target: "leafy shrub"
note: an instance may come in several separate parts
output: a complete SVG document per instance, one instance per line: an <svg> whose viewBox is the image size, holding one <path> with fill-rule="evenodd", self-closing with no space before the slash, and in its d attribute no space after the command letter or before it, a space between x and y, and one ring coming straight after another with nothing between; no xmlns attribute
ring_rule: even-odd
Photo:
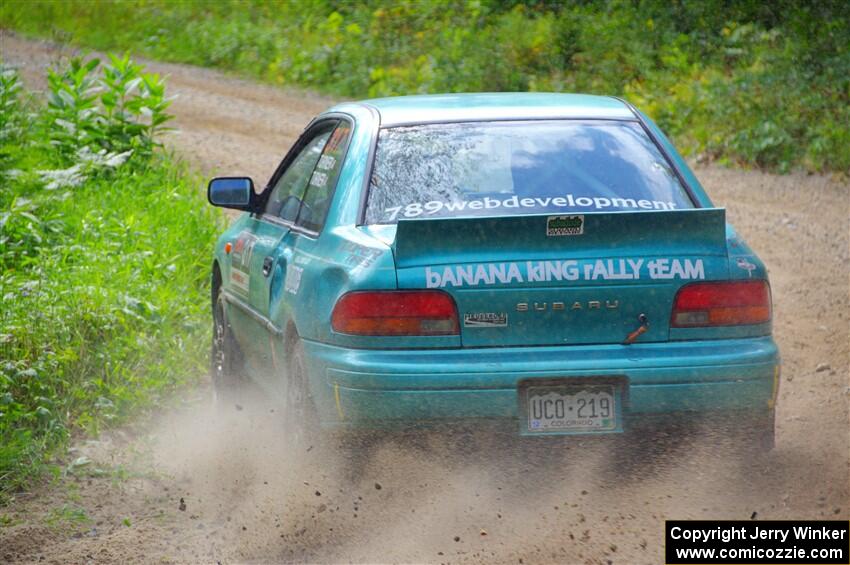
<svg viewBox="0 0 850 565"><path fill-rule="evenodd" d="M5 143L21 134L19 119L21 113L19 95L22 89L22 85L17 72L12 69L4 68L0 68L0 143Z"/></svg>
<svg viewBox="0 0 850 565"><path fill-rule="evenodd" d="M115 154L134 153L144 158L149 158L154 148L160 145L155 138L164 131L164 124L172 117L165 112L170 102L164 96L164 84L158 76L141 72L143 67L132 62L126 54L122 59L110 54L110 63L105 65L101 77L94 73L100 66L100 59L93 58L85 62L79 58L71 59L69 66L61 72L48 70L49 89L47 119L51 142L62 154L70 158L79 157L80 148L98 149Z"/></svg>
<svg viewBox="0 0 850 565"><path fill-rule="evenodd" d="M99 61L72 59L67 67L50 72L48 103L24 98L15 71L0 69L0 102L4 109L0 126L0 179L4 185L0 193L0 502L44 469L49 456L61 449L75 430L95 432L103 425L122 421L134 410L149 404L179 385L203 373L207 350L206 253L215 238L217 217L204 202L195 178L160 150L158 136L167 120L163 82L126 58L112 57L99 75Z"/></svg>
<svg viewBox="0 0 850 565"><path fill-rule="evenodd" d="M438 92L544 90L624 95L649 112L688 154L784 171L796 166L814 170L850 171L848 120L850 109L850 13L844 0L755 2L750 0L687 2L606 0L601 2L536 0L531 2L504 0L402 2L375 0L364 2L317 1L270 3L260 0L181 1L157 0L70 0L62 3L34 0L0 6L0 25L102 48L135 49L158 58L234 70L275 83L300 85L352 97Z"/></svg>

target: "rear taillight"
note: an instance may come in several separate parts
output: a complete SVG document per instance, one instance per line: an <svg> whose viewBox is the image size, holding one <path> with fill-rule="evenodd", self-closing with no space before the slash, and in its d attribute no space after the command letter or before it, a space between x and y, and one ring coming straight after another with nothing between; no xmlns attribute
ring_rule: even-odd
<svg viewBox="0 0 850 565"><path fill-rule="evenodd" d="M769 284L764 280L694 283L680 288L675 300L671 320L671 327L696 327L746 325L765 323L771 321L771 298Z"/></svg>
<svg viewBox="0 0 850 565"><path fill-rule="evenodd" d="M460 333L456 306L451 296L441 291L357 291L345 294L339 299L332 313L332 327L335 332L348 334L378 336L417 336L456 335Z"/></svg>

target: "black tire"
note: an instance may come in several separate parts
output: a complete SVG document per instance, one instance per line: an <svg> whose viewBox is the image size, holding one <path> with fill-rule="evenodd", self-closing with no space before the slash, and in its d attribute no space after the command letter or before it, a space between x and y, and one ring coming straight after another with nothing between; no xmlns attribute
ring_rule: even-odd
<svg viewBox="0 0 850 565"><path fill-rule="evenodd" d="M283 390L284 394L283 423L285 437L291 452L298 458L315 445L320 438L319 420L310 391L304 349L300 340L296 340L291 346Z"/></svg>
<svg viewBox="0 0 850 565"><path fill-rule="evenodd" d="M226 317L223 295L214 278L213 299L213 331L210 361L211 365L210 369L216 400L239 400L244 387L244 379L242 375L243 357Z"/></svg>

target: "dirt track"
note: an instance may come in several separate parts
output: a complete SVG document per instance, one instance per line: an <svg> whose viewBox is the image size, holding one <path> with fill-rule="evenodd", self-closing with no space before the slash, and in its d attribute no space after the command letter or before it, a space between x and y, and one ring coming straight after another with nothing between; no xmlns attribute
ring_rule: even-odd
<svg viewBox="0 0 850 565"><path fill-rule="evenodd" d="M0 560L20 562L472 562L661 563L664 518L784 519L799 518L847 518L850 514L848 383L850 304L848 297L850 186L823 176L783 176L702 166L696 172L717 204L728 207L730 220L769 266L775 302L775 332L784 358L779 402L777 447L768 459L754 463L736 459L719 449L711 435L695 445L645 446L639 457L621 441L576 443L559 456L560 464L540 470L539 461L556 456L538 448L461 441L449 448L430 435L408 445L389 443L372 448L358 466L330 452L311 452L293 462L278 431L274 407L261 404L215 411L207 387L198 388L178 406L78 447L77 456L86 455L95 461L51 485L43 485L0 512ZM150 68L166 75L180 132L169 143L207 172L250 173L261 186L310 117L331 102L309 93L280 91L198 68L150 63ZM31 88L39 88L44 66L61 54L51 46L1 35L2 59L19 67Z"/></svg>

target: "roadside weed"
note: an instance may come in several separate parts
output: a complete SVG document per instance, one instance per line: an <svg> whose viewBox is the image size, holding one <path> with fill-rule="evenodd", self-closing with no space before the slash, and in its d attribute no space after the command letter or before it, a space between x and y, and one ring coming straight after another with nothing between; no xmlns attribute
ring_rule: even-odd
<svg viewBox="0 0 850 565"><path fill-rule="evenodd" d="M91 523L91 519L84 508L73 504L66 503L60 507L51 509L45 518L45 523L52 528L77 527Z"/></svg>
<svg viewBox="0 0 850 565"><path fill-rule="evenodd" d="M7 502L16 490L55 466L47 463L53 454L61 455L73 432L96 433L105 425L114 425L204 372L207 349L207 252L214 240L219 216L205 204L198 179L159 146L169 117L163 82L126 57L109 57L109 63L78 59L49 73L47 103L25 97L14 69L0 68L0 102L4 109L0 123L0 410L0 503ZM62 474L90 473L92 466L81 457L62 464Z"/></svg>

